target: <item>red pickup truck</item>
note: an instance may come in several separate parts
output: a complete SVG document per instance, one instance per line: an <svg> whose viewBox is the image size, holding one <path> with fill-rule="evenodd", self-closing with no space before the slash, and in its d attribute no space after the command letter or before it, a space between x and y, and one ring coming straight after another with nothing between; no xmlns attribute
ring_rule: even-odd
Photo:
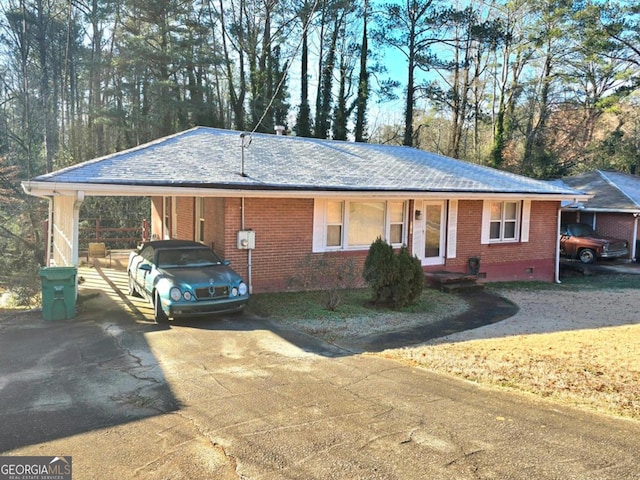
<svg viewBox="0 0 640 480"><path fill-rule="evenodd" d="M608 237L596 233L589 225L578 223L561 225L560 240L560 253L564 256L578 259L583 263L587 264L592 263L598 258L609 258L624 257L629 254L628 246L628 242L625 240Z"/></svg>

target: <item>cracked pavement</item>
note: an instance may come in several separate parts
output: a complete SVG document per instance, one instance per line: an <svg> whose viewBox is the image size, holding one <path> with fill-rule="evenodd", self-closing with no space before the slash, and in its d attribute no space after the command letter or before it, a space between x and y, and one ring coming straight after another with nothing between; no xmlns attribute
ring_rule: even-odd
<svg viewBox="0 0 640 480"><path fill-rule="evenodd" d="M445 377L370 354L354 354L261 319L243 316L187 321L161 328L122 309L113 307L85 312L73 321L43 322L37 313L0 319L0 452L5 455L72 455L75 479L409 479L640 479L640 423L567 408L528 396L500 391Z"/></svg>

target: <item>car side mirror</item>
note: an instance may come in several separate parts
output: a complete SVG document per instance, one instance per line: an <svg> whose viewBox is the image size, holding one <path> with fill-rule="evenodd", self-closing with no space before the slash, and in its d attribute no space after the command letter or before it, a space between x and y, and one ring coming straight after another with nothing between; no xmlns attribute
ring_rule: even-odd
<svg viewBox="0 0 640 480"><path fill-rule="evenodd" d="M231 261L229 260L224 260L223 263L225 266L229 266L231 263Z"/></svg>

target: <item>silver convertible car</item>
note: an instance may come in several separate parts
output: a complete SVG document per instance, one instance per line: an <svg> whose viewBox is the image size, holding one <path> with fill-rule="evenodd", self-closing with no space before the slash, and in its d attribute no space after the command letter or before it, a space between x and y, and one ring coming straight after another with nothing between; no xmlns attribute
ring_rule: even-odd
<svg viewBox="0 0 640 480"><path fill-rule="evenodd" d="M226 312L236 312L242 310L249 300L248 287L241 277L229 266L229 262L223 261L209 248L197 242L180 240L149 241L130 253L128 265L129 295L145 297L154 306L154 316L157 323L165 323L171 318L202 316Z"/></svg>

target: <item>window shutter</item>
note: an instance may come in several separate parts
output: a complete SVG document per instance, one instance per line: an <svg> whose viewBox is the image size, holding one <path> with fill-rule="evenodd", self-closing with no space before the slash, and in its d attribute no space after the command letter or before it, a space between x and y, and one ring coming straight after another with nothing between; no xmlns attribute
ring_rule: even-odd
<svg viewBox="0 0 640 480"><path fill-rule="evenodd" d="M413 208L410 213L410 217L408 221L409 226L409 232L411 232L412 238L412 246L413 250L412 254L421 258L424 256L424 251L420 252L420 246L424 247L423 243L422 230L420 224L421 220L416 220L416 211L423 209L423 201L413 200Z"/></svg>
<svg viewBox="0 0 640 480"><path fill-rule="evenodd" d="M313 239L312 252L316 253L325 251L325 235L326 213L326 200L320 199L315 199L314 202L313 225Z"/></svg>
<svg viewBox="0 0 640 480"><path fill-rule="evenodd" d="M491 201L486 199L483 203L482 223L481 232L481 244L490 244L490 230L491 208Z"/></svg>
<svg viewBox="0 0 640 480"><path fill-rule="evenodd" d="M520 238L521 242L528 242L529 240L530 218L531 200L524 200L522 208L522 217L521 236Z"/></svg>
<svg viewBox="0 0 640 480"><path fill-rule="evenodd" d="M458 212L458 200L450 200L448 207L448 227L447 250L447 258L456 258L457 234Z"/></svg>

